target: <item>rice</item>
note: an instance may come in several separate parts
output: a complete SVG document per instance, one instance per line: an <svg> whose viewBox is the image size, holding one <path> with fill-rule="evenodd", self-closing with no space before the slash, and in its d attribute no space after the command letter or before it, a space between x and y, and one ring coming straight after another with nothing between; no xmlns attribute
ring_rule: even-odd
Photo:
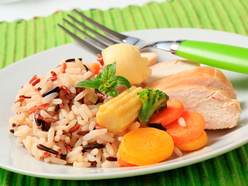
<svg viewBox="0 0 248 186"><path fill-rule="evenodd" d="M16 137L18 142L22 143L29 153L34 156L37 160L55 164L64 165L68 164L77 167L118 167L116 160L115 162L106 160L107 157L117 157L117 150L120 143L121 135L117 136L105 129L96 129L96 114L103 103L111 99L107 97L103 102L98 102L98 97L94 89L88 88L77 88L75 87L78 82L92 78L94 76L89 65L86 67L78 58L66 63L64 58L56 69L52 69L44 76L35 76L31 79L34 81L25 83L16 96L16 102L13 104L12 111L18 113L9 119L10 127ZM25 98L21 101L20 96ZM93 148L83 148L88 146ZM138 127L134 124L133 128Z"/></svg>
<svg viewBox="0 0 248 186"><path fill-rule="evenodd" d="M178 120L179 125L183 127L186 127L186 123L184 118L183 117L179 117Z"/></svg>

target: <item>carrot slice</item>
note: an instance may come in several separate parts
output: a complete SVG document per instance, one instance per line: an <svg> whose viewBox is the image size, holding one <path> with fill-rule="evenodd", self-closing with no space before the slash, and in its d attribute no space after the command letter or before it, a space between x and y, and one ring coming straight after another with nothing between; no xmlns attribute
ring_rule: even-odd
<svg viewBox="0 0 248 186"><path fill-rule="evenodd" d="M119 156L117 158L117 163L122 166L124 167L128 167L135 166L137 165L131 164L125 161Z"/></svg>
<svg viewBox="0 0 248 186"><path fill-rule="evenodd" d="M149 123L160 123L164 126L168 125L169 124L174 121L181 116L184 111L184 107L181 101L177 100L172 100L167 103L167 108L160 111L152 115L151 119L150 119Z"/></svg>
<svg viewBox="0 0 248 186"><path fill-rule="evenodd" d="M99 74L100 68L100 64L98 63L92 63L92 67L94 70L94 74Z"/></svg>
<svg viewBox="0 0 248 186"><path fill-rule="evenodd" d="M183 151L193 151L201 148L206 145L206 144L208 140L207 134L204 130L201 135L196 139L186 143L180 144L175 144L176 147Z"/></svg>
<svg viewBox="0 0 248 186"><path fill-rule="evenodd" d="M145 165L154 164L164 160L169 157L170 157L173 151L174 147L174 143L171 137L168 133L164 131L159 129L146 127L147 128L139 128L132 131L123 136L121 143L118 150L119 156L125 161L131 164L137 165L142 166L140 165Z"/></svg>
<svg viewBox="0 0 248 186"><path fill-rule="evenodd" d="M204 131L205 125L205 121L202 115L196 112L190 111L184 111L184 113L179 117L182 117L184 120L186 124L186 126L184 126L180 125L178 121L179 119L166 126L166 130L171 136L174 142L179 144L186 143L193 140L197 139L202 133Z"/></svg>

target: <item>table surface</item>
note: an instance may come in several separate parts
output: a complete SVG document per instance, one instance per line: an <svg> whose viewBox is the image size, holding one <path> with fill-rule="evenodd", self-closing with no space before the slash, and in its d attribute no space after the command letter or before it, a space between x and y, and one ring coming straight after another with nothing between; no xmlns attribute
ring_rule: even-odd
<svg viewBox="0 0 248 186"><path fill-rule="evenodd" d="M198 28L220 30L248 36L248 5L247 0L182 0L151 2L144 1L140 4L131 3L133 6L128 6L130 2L139 2L134 0L120 6L113 4L112 8L103 6L89 7L80 5L73 7L84 11L84 13L108 27L120 32L135 30L158 28ZM237 149L206 161L173 170L141 176L108 180L85 181L69 180L66 181L32 177L8 171L0 168L0 185L102 185L202 185L247 185L248 181L248 143ZM3 7L10 7L11 3L0 4L0 18L2 22L0 22L0 68L3 68L19 60L36 53L68 43L74 42L74 40L62 32L56 25L57 22L62 24L62 19L67 13L71 13L71 7L62 11L58 11L52 10L45 13L39 13L37 6L36 9L39 16L34 18L35 14L31 15L21 15L16 14L10 18L7 17L11 12L5 15L1 12Z"/></svg>
<svg viewBox="0 0 248 186"><path fill-rule="evenodd" d="M31 19L35 17L44 16L48 16L60 10L68 11L74 8L77 8L81 10L97 9L106 10L112 8L123 8L132 5L136 5L141 6L151 1L152 0L126 0L122 1L110 0L101 0L87 1L87 3L83 3L83 1L75 0L18 0L0 0L0 21L9 21L7 22L23 19L27 20ZM161 2L164 0L153 0L153 2Z"/></svg>

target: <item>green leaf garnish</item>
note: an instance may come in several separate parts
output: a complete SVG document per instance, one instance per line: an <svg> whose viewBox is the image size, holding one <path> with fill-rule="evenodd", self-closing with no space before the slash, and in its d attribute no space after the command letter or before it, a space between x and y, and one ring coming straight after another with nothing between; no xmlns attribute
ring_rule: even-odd
<svg viewBox="0 0 248 186"><path fill-rule="evenodd" d="M120 86L125 86L128 88L132 87L131 86L130 82L125 78L121 76L115 76L116 72L116 62L115 62L112 64L106 65L103 70L103 71L99 73L96 77L90 80L87 80L79 82L76 86L77 87L84 87L93 88L107 95L109 95L113 97L115 97L118 95L118 91L115 89Z"/></svg>

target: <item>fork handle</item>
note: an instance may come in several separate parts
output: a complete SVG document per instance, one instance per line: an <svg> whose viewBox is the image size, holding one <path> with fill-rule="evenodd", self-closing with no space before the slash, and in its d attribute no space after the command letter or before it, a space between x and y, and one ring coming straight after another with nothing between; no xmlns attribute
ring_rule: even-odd
<svg viewBox="0 0 248 186"><path fill-rule="evenodd" d="M178 44L176 49L174 49L174 53L178 56L185 58L192 61L198 62L203 64L220 68L232 71L248 74L248 48L245 48L234 46L222 44L206 42L198 41L186 40L184 40L177 43Z"/></svg>

